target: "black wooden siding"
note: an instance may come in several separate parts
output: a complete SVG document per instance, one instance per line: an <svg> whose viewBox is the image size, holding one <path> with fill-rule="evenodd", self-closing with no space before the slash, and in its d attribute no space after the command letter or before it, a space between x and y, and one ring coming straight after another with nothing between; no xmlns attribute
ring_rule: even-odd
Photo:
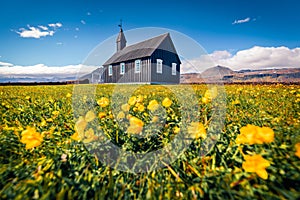
<svg viewBox="0 0 300 200"><path fill-rule="evenodd" d="M172 52L160 49L158 49L152 54L151 59L151 63L152 61L151 68L151 83L171 83L178 84L180 81L180 61L178 55ZM157 59L162 59L163 61L162 73L157 73ZM176 69L176 75L172 75L172 63L176 63L177 64Z"/></svg>
<svg viewBox="0 0 300 200"><path fill-rule="evenodd" d="M112 77L108 75L108 66L104 66L105 71L104 72L104 82L107 83L171 83L178 84L180 80L180 62L179 58L177 54L172 52L160 49L156 49L151 57L141 58L141 68L140 73L135 73L135 60L125 61L125 75L120 74L120 62L112 65L113 72ZM156 72L156 59L162 59L163 61L162 74ZM177 63L176 75L172 75L172 63Z"/></svg>

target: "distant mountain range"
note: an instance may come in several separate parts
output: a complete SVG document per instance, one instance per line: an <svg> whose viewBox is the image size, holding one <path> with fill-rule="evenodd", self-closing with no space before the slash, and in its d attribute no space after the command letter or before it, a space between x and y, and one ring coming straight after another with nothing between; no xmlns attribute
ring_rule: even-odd
<svg viewBox="0 0 300 200"><path fill-rule="evenodd" d="M34 82L38 83L53 82L57 82L72 81L76 79L76 77L68 77L60 78L56 77L50 78L28 77L1 77L0 75L0 83L30 83Z"/></svg>
<svg viewBox="0 0 300 200"><path fill-rule="evenodd" d="M216 83L220 82L225 83L257 83L266 82L271 83L275 82L292 83L300 83L300 68L290 68L272 69L250 70L251 69L244 70L234 71L227 67L221 66L217 66L209 68L201 73L191 73L181 74L180 83L186 84L189 83ZM76 77L71 76L69 77L56 77L50 78L28 77L0 77L0 83L46 83L61 82L76 83ZM81 77L81 81L82 79L89 80L94 76L99 76L103 69L98 68L93 72Z"/></svg>
<svg viewBox="0 0 300 200"><path fill-rule="evenodd" d="M273 82L296 83L300 83L300 68L288 68L276 69L246 70L234 71L227 67L219 66L214 67L210 68L201 73L190 73L181 75L181 83L215 83L219 82L228 83L242 83L240 82L246 83Z"/></svg>

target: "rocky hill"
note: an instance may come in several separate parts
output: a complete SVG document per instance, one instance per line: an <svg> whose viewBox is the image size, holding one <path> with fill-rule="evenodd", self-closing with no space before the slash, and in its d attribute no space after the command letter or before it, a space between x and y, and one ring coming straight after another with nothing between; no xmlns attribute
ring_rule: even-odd
<svg viewBox="0 0 300 200"><path fill-rule="evenodd" d="M227 67L220 66L216 66L208 69L201 73L197 73L183 74L181 76L181 83L216 83L220 82L227 83L242 83L240 82L246 83L273 82L296 83L300 83L300 68L291 68L273 69L251 70L246 70L234 71Z"/></svg>

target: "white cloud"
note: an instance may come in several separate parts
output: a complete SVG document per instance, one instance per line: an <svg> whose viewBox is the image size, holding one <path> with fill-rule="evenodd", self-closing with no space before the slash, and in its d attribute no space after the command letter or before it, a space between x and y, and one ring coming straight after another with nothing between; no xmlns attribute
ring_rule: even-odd
<svg viewBox="0 0 300 200"><path fill-rule="evenodd" d="M39 64L31 66L17 66L10 64L10 66L6 65L4 65L8 63L4 63L3 67L0 67L0 76L2 77L29 78L57 78L72 77L81 76L91 72L97 68L96 66L88 66L80 64L76 65L58 66L47 66L43 64ZM2 65L0 61L0 66Z"/></svg>
<svg viewBox="0 0 300 200"><path fill-rule="evenodd" d="M16 31L17 35L18 34L23 38L35 38L37 39L43 37L49 36L53 36L55 32L56 28L62 27L62 24L60 23L54 23L56 24L51 24L47 25L53 30L49 30L49 28L45 26L41 25L37 27L29 26L29 24L27 29L23 28L20 28L19 31L20 32Z"/></svg>
<svg viewBox="0 0 300 200"><path fill-rule="evenodd" d="M245 23L250 21L250 17L246 17L248 18L236 20L232 23L233 25L236 24L240 24Z"/></svg>
<svg viewBox="0 0 300 200"><path fill-rule="evenodd" d="M92 14L89 12L87 12L87 15L90 16Z"/></svg>
<svg viewBox="0 0 300 200"><path fill-rule="evenodd" d="M60 23L51 23L53 24L48 24L48 26L54 28L58 28L62 27L62 24Z"/></svg>
<svg viewBox="0 0 300 200"><path fill-rule="evenodd" d="M48 27L44 26L40 25L42 26L38 26L39 28L45 31L48 30Z"/></svg>
<svg viewBox="0 0 300 200"><path fill-rule="evenodd" d="M77 31L81 30L77 27L74 29Z"/></svg>
<svg viewBox="0 0 300 200"><path fill-rule="evenodd" d="M183 73L197 72L201 72L208 68L218 65L225 66L230 68L234 70L249 69L255 69L278 68L293 68L300 67L300 48L289 49L289 48L283 46L281 47L265 47L255 46L249 49L239 51L233 55L229 52L225 50L223 51L215 51L211 54L203 55L198 58L193 59L185 61L185 59L182 64Z"/></svg>
<svg viewBox="0 0 300 200"><path fill-rule="evenodd" d="M14 64L4 62L0 62L0 67L12 67L13 65ZM1 56L0 55L0 57L1 57Z"/></svg>
<svg viewBox="0 0 300 200"><path fill-rule="evenodd" d="M54 31L43 31L37 28L28 26L29 30L27 30L23 28L20 29L20 32L17 32L21 37L26 38L39 38L47 36L52 36L54 35Z"/></svg>
<svg viewBox="0 0 300 200"><path fill-rule="evenodd" d="M87 23L83 20L81 20L81 23L85 25Z"/></svg>

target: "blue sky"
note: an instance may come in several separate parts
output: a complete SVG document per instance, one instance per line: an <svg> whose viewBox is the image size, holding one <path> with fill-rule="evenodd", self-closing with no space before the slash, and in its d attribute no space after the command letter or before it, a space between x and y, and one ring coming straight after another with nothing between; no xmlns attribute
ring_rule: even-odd
<svg viewBox="0 0 300 200"><path fill-rule="evenodd" d="M240 52L251 50L261 50L253 47L268 48L271 53L275 51L279 53L278 47L284 47L288 53L299 55L300 39L300 2L296 0L277 1L261 0L202 0L180 1L174 0L114 1L78 0L74 1L42 0L2 0L0 4L0 65L11 64L11 66L30 66L40 64L47 66L56 66L77 65L83 62L87 55L100 43L117 33L119 20L123 18L123 26L124 30L146 27L161 27L175 30L187 35L203 46L208 53L221 59L231 59ZM241 58L235 58L235 61L225 62L230 64ZM34 31L36 35L32 36Z"/></svg>

